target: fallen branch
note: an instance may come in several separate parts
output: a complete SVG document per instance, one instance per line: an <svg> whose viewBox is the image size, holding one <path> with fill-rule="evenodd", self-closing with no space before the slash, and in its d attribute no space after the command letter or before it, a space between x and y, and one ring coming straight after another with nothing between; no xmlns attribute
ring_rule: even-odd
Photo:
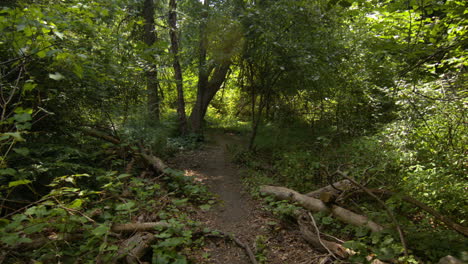
<svg viewBox="0 0 468 264"><path fill-rule="evenodd" d="M468 228L454 222L434 209L414 198L410 196L406 195L399 195L396 193L388 190L382 189L369 189L372 193L383 194L391 196L396 196L407 202L416 206L430 214L440 221L446 224L450 228L468 238Z"/></svg>
<svg viewBox="0 0 468 264"><path fill-rule="evenodd" d="M82 127L78 129L83 133L89 136L91 136L97 138L102 139L109 142L117 145L121 143L119 139L109 135L103 132L94 129L88 128L84 128Z"/></svg>
<svg viewBox="0 0 468 264"><path fill-rule="evenodd" d="M318 199L321 193L328 192L336 195L337 197L340 193L340 192L349 190L352 188L352 184L349 180L345 179L346 180L339 181L330 185L321 188L306 194L304 195L311 197L316 198Z"/></svg>
<svg viewBox="0 0 468 264"><path fill-rule="evenodd" d="M122 242L118 251L118 256L114 259L113 263L118 263L119 260L125 257L126 263L133 264L141 263L140 260L145 254L157 238L152 233L146 232L139 232Z"/></svg>
<svg viewBox="0 0 468 264"><path fill-rule="evenodd" d="M338 259L337 256L344 259L348 258L350 254L350 250L345 248L341 244L323 239L320 238L319 232L312 230L309 226L306 215L300 215L297 219L302 237L316 249L322 252L327 252L331 254L335 259Z"/></svg>
<svg viewBox="0 0 468 264"><path fill-rule="evenodd" d="M405 238L402 230L391 209L378 197L374 194L368 189L344 173L337 169L336 173L340 175L344 178L350 181L350 182L358 187L367 193L372 197L377 200L378 203L382 205L391 219L394 224L396 229L397 229L400 239L401 242L404 249L405 256L408 257L408 250Z"/></svg>
<svg viewBox="0 0 468 264"><path fill-rule="evenodd" d="M361 226L366 227L373 232L379 232L383 230L382 226L374 222L367 217L362 215L357 214L349 210L336 205L331 205L331 207L328 206L320 200L310 197L303 195L293 190L284 187L268 186L262 186L259 192L274 196L277 199L282 200L286 200L299 203L304 208L313 212L331 212L335 217L344 222L350 224L357 226Z"/></svg>
<svg viewBox="0 0 468 264"><path fill-rule="evenodd" d="M152 168L158 172L163 173L168 167L161 159L152 155L148 154L146 154L144 148L140 146L140 152L136 151L136 154L131 148L127 149L137 156L141 156L144 161L149 164ZM119 139L112 136L108 135L103 132L94 129L88 128L80 128L79 130L86 135L101 139L117 145L121 143Z"/></svg>
<svg viewBox="0 0 468 264"><path fill-rule="evenodd" d="M325 245L320 237L320 231L316 224L315 220L312 214L309 212L308 214L310 218L311 219L317 235L317 237L320 243L330 254L331 255L336 259L338 259L337 258L329 248Z"/></svg>
<svg viewBox="0 0 468 264"><path fill-rule="evenodd" d="M153 169L159 172L163 173L168 167L162 160L152 155L149 155L142 152L140 155L148 164L152 166Z"/></svg>
<svg viewBox="0 0 468 264"><path fill-rule="evenodd" d="M164 222L147 222L145 223L138 223L118 224L113 224L111 228L112 233L113 232L124 232L122 233L129 232L136 232L149 231L153 231L156 229L154 228L163 227L167 227L171 226L168 223Z"/></svg>

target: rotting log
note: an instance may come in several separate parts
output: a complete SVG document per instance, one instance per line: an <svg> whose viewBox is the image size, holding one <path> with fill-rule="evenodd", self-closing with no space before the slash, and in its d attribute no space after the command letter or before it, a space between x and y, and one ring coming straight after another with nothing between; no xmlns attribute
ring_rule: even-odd
<svg viewBox="0 0 468 264"><path fill-rule="evenodd" d="M141 263L140 260L150 248L156 239L153 233L146 232L139 232L122 242L119 248L117 256L113 262L115 263L119 263L119 260L125 258L126 263L130 264L134 264Z"/></svg>
<svg viewBox="0 0 468 264"><path fill-rule="evenodd" d="M357 214L349 210L339 206L335 205L328 206L320 200L310 197L301 194L293 190L284 187L270 186L262 186L259 192L274 196L277 199L282 200L286 200L299 203L303 207L308 210L314 212L327 212L331 213L338 219L346 223L351 224L357 226L361 226L366 227L373 232L379 232L383 230L382 226L374 222L367 217L362 215Z"/></svg>
<svg viewBox="0 0 468 264"><path fill-rule="evenodd" d="M161 159L155 156L146 154L142 152L141 151L140 155L148 164L152 166L153 169L159 172L163 173L168 167Z"/></svg>

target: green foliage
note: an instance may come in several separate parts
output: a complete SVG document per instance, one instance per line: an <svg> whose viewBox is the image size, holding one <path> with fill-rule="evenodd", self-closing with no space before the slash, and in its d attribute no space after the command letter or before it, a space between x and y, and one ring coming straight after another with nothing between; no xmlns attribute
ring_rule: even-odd
<svg viewBox="0 0 468 264"><path fill-rule="evenodd" d="M284 220L288 220L295 217L294 216L295 214L300 207L297 206L288 202L289 201L277 201L272 197L268 197L265 199L267 208L270 211L275 215Z"/></svg>
<svg viewBox="0 0 468 264"><path fill-rule="evenodd" d="M259 264L267 263L268 258L267 260L266 252L268 248L267 242L267 237L266 237L262 235L258 235L260 236L256 236L255 243L255 256Z"/></svg>
<svg viewBox="0 0 468 264"><path fill-rule="evenodd" d="M185 256L180 254L180 249L186 248L192 246L193 243L198 243L201 241L193 241L192 235L192 231L185 229L185 225L181 223L174 219L169 220L171 227L155 236L161 240L158 243L152 246L153 252L152 263L157 263L166 264L173 263L184 264L189 263Z"/></svg>

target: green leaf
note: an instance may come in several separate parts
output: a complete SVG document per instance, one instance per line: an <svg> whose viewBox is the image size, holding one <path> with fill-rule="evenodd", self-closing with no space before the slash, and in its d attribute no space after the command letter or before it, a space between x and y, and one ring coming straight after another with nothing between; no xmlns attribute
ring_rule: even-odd
<svg viewBox="0 0 468 264"><path fill-rule="evenodd" d="M321 219L321 223L327 225L332 223L333 221L334 220L330 217L324 217Z"/></svg>
<svg viewBox="0 0 468 264"><path fill-rule="evenodd" d="M20 186L21 185L25 185L31 183L31 181L29 180L19 180L17 181L9 182L8 186L11 188L12 187Z"/></svg>
<svg viewBox="0 0 468 264"><path fill-rule="evenodd" d="M72 209L80 209L83 203L83 200L81 199L76 199L75 201L71 203L68 207Z"/></svg>
<svg viewBox="0 0 468 264"><path fill-rule="evenodd" d="M23 231L27 234L38 233L38 232L42 232L43 230L47 225L46 223L42 223L40 224L34 224L25 228Z"/></svg>
<svg viewBox="0 0 468 264"><path fill-rule="evenodd" d="M66 78L61 74L58 72L57 72L53 74L49 74L49 78L50 78L57 81L64 79Z"/></svg>
<svg viewBox="0 0 468 264"><path fill-rule="evenodd" d="M47 53L45 50L42 50L36 53L39 58L43 58L46 57Z"/></svg>
<svg viewBox="0 0 468 264"><path fill-rule="evenodd" d="M27 113L23 113L19 114L15 114L14 116L14 119L19 122L24 122L31 121L32 119L31 114Z"/></svg>
<svg viewBox="0 0 468 264"><path fill-rule="evenodd" d="M180 206L186 204L188 200L188 198L184 198L186 199L176 199L172 200L172 203L177 206Z"/></svg>
<svg viewBox="0 0 468 264"><path fill-rule="evenodd" d="M117 179L124 179L129 177L133 175L125 173L123 174L121 174L117 176Z"/></svg>
<svg viewBox="0 0 468 264"><path fill-rule="evenodd" d="M184 244L186 241L186 239L182 237L172 237L174 238L169 238L165 240L158 244L159 247L175 247Z"/></svg>
<svg viewBox="0 0 468 264"><path fill-rule="evenodd" d="M53 32L55 36L56 35L58 38L63 39L64 35L63 33L59 32L54 30Z"/></svg>
<svg viewBox="0 0 468 264"><path fill-rule="evenodd" d="M131 201L128 202L123 204L121 204L117 205L115 209L116 210L120 211L129 210L135 206L135 202Z"/></svg>
<svg viewBox="0 0 468 264"><path fill-rule="evenodd" d="M38 85L31 80L29 80L24 84L23 89L23 93L33 90L33 89Z"/></svg>
<svg viewBox="0 0 468 264"><path fill-rule="evenodd" d="M32 242L32 240L28 238L20 237L19 236L17 233L13 233L9 234L3 234L0 240L1 241L6 244L12 246L23 243L28 243Z"/></svg>
<svg viewBox="0 0 468 264"><path fill-rule="evenodd" d="M110 229L108 225L102 224L100 225L96 228L93 231L92 229L92 234L96 236L100 237L106 234L107 232L108 234L109 229Z"/></svg>
<svg viewBox="0 0 468 264"><path fill-rule="evenodd" d="M9 175L14 176L18 173L17 172L15 169L9 168L5 168L7 169L0 169L0 175Z"/></svg>
<svg viewBox="0 0 468 264"><path fill-rule="evenodd" d="M30 153L28 148L14 148L13 151L23 156L28 156L29 154Z"/></svg>
<svg viewBox="0 0 468 264"><path fill-rule="evenodd" d="M206 211L210 210L211 206L212 205L206 204L199 206L200 209L204 211Z"/></svg>
<svg viewBox="0 0 468 264"><path fill-rule="evenodd" d="M8 133L4 133L0 134L0 136L6 136L11 137L16 141L18 142L25 141L23 137L22 137L20 132L6 132Z"/></svg>

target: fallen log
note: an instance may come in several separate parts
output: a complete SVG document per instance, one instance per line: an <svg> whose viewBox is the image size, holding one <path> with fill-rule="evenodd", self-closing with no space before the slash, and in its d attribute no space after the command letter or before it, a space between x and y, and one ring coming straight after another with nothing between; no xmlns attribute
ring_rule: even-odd
<svg viewBox="0 0 468 264"><path fill-rule="evenodd" d="M345 179L346 180L339 181L316 190L305 194L307 196L319 199L321 193L328 192L337 196L341 193L339 192L346 191L352 189L353 185L352 184L349 180Z"/></svg>
<svg viewBox="0 0 468 264"><path fill-rule="evenodd" d="M144 148L140 147L142 149L139 151L132 151L130 147L128 150L134 154L141 156L144 161L149 164L152 168L158 172L163 173L168 167L161 159L155 156L148 154L145 153ZM80 128L79 130L86 135L101 139L117 145L121 143L120 139L114 137L106 134L103 132L94 129L88 128Z"/></svg>
<svg viewBox="0 0 468 264"><path fill-rule="evenodd" d="M109 135L103 132L91 128L87 128L82 127L78 128L81 132L89 136L90 136L104 140L117 145L121 143L119 139L115 137Z"/></svg>
<svg viewBox="0 0 468 264"><path fill-rule="evenodd" d="M142 152L141 151L140 155L152 168L158 172L162 172L161 173L165 172L166 169L169 168L161 159L155 156L146 154Z"/></svg>
<svg viewBox="0 0 468 264"><path fill-rule="evenodd" d="M277 199L282 200L286 200L299 203L304 208L313 212L328 212L332 213L335 217L344 222L350 224L357 226L361 226L366 227L373 232L379 232L383 230L382 226L374 222L367 217L362 215L357 214L349 210L336 205L328 206L320 200L310 197L301 194L293 190L284 187L268 186L262 186L259 192L274 196Z"/></svg>
<svg viewBox="0 0 468 264"><path fill-rule="evenodd" d="M112 233L113 232L124 232L122 233L129 232L138 232L149 231L153 231L158 227L166 227L166 228L170 226L168 223L164 222L146 222L144 223L138 223L118 224L113 224L111 228Z"/></svg>
<svg viewBox="0 0 468 264"><path fill-rule="evenodd" d="M130 264L134 264L141 263L140 260L151 247L151 246L157 238L152 233L146 232L139 232L122 242L118 251L118 255L113 262L116 263L123 258L125 258L126 263Z"/></svg>

